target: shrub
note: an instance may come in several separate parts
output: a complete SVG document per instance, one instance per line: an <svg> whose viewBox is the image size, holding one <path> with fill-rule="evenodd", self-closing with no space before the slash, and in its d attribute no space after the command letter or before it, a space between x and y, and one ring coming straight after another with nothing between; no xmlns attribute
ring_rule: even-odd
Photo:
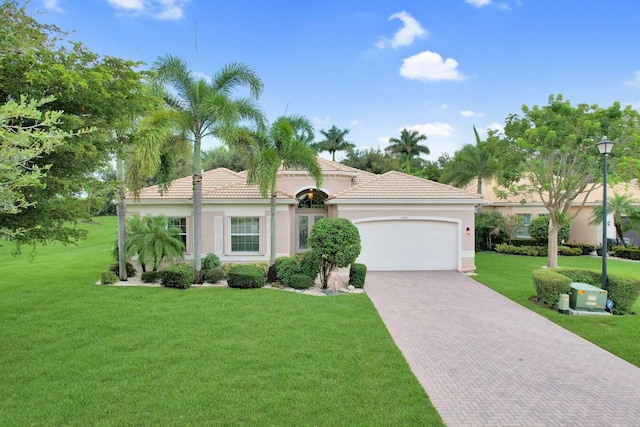
<svg viewBox="0 0 640 427"><path fill-rule="evenodd" d="M126 262L125 266L127 278L135 276L137 272L135 268L130 262ZM119 274L119 264L117 263L113 263L108 269L117 275Z"/></svg>
<svg viewBox="0 0 640 427"><path fill-rule="evenodd" d="M221 267L221 263L219 258L216 254L212 253L208 253L205 257L202 258L201 263L201 270L203 273L203 276L208 270Z"/></svg>
<svg viewBox="0 0 640 427"><path fill-rule="evenodd" d="M313 284L313 279L309 276L305 274L293 274L290 279L288 286L297 289L306 289L310 288Z"/></svg>
<svg viewBox="0 0 640 427"><path fill-rule="evenodd" d="M588 255L592 253L595 249L595 245L587 243L573 242L568 242L570 243L565 243L562 245L572 248L580 248L582 253L582 255Z"/></svg>
<svg viewBox="0 0 640 427"><path fill-rule="evenodd" d="M367 266L363 264L357 263L352 263L350 268L349 277L349 285L353 285L356 288L362 288L364 287L367 270Z"/></svg>
<svg viewBox="0 0 640 427"><path fill-rule="evenodd" d="M195 272L193 268L184 264L177 264L160 270L160 281L162 286L167 287L173 287L181 289L189 288L194 282L195 278Z"/></svg>
<svg viewBox="0 0 640 427"><path fill-rule="evenodd" d="M141 274L141 278L142 282L147 283L154 283L159 281L161 276L159 271L148 271Z"/></svg>
<svg viewBox="0 0 640 427"><path fill-rule="evenodd" d="M608 274L607 283L608 298L614 302L614 307L613 312L622 314L632 312L632 307L637 299L640 292L640 280L633 277L624 276L615 274Z"/></svg>
<svg viewBox="0 0 640 427"><path fill-rule="evenodd" d="M259 262L257 263L230 263L222 264L221 268L222 268L226 278L227 276L228 278L228 274L231 269L236 266L253 266L259 268L266 275L269 269L269 264L265 262Z"/></svg>
<svg viewBox="0 0 640 427"><path fill-rule="evenodd" d="M259 266L246 264L238 264L230 267L227 276L228 285L233 288L262 288L265 284L266 276L266 272L261 268Z"/></svg>
<svg viewBox="0 0 640 427"><path fill-rule="evenodd" d="M345 218L326 218L318 221L314 224L309 239L309 243L312 250L321 261L320 274L323 288L327 288L329 276L336 267L345 267L354 262L360 253L361 249L360 236L357 227L349 220Z"/></svg>
<svg viewBox="0 0 640 427"><path fill-rule="evenodd" d="M568 277L552 269L537 269L532 272L532 278L538 301L542 304L548 307L554 308L558 300L558 296L561 294L567 294L570 289L570 283L573 281Z"/></svg>
<svg viewBox="0 0 640 427"><path fill-rule="evenodd" d="M313 283L318 274L320 267L320 261L315 253L308 251L292 257L281 257L277 258L275 263L276 271L276 279L286 286L291 286L291 279L294 274L302 274L310 277Z"/></svg>
<svg viewBox="0 0 640 427"><path fill-rule="evenodd" d="M119 276L118 278L117 274L110 270L104 271L101 275L100 281L102 285L106 285L115 283L119 281Z"/></svg>
<svg viewBox="0 0 640 427"><path fill-rule="evenodd" d="M620 314L630 312L634 303L637 299L640 293L640 279L616 274L608 274L607 286L608 296L614 303L614 313ZM568 284L575 282L587 283L600 288L601 284L601 274L599 271L584 269L556 268L550 269L535 270L532 276L537 293L539 284L543 293L555 285L544 282L550 280L548 277L557 280L555 276L546 276L547 273L540 273L540 271L547 271L553 274L560 275L564 277L568 280ZM545 303L550 299L549 292L544 297ZM567 285L567 289L557 293L567 293L569 289L569 285ZM538 299L542 301L538 293Z"/></svg>
<svg viewBox="0 0 640 427"><path fill-rule="evenodd" d="M299 265L295 261L295 257L278 257L275 262L276 272L276 279L280 281L284 285L289 286L291 280L291 276L295 274L303 274L301 269Z"/></svg>
<svg viewBox="0 0 640 427"><path fill-rule="evenodd" d="M223 269L219 267L215 267L217 268L212 268L207 270L204 274L204 279L206 282L214 284L219 282L225 278L225 275Z"/></svg>
<svg viewBox="0 0 640 427"><path fill-rule="evenodd" d="M614 248L614 256L622 258L630 259L635 260L640 260L640 249L633 247L628 247L618 246Z"/></svg>
<svg viewBox="0 0 640 427"><path fill-rule="evenodd" d="M549 215L542 215L532 220L528 227L529 236L539 244L547 244L549 231ZM560 225L560 229L558 232L558 243L568 239L570 232L570 227L571 221L565 216L561 216L559 219Z"/></svg>
<svg viewBox="0 0 640 427"><path fill-rule="evenodd" d="M570 256L578 256L583 254L583 253L582 249L578 247L574 248L562 245L558 247L558 253L559 255Z"/></svg>

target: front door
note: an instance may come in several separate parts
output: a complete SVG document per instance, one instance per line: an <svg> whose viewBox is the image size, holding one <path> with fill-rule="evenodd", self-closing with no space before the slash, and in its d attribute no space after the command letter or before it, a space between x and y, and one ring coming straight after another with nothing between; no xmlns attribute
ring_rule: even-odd
<svg viewBox="0 0 640 427"><path fill-rule="evenodd" d="M308 214L298 214L297 217L296 229L297 242L296 244L297 248L296 252L299 253L306 251L310 249L308 241L312 228L316 221L326 217L326 214L318 213L310 213Z"/></svg>

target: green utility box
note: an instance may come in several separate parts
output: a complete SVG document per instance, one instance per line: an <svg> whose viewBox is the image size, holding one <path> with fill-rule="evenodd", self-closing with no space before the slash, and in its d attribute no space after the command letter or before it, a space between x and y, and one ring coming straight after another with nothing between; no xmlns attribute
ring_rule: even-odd
<svg viewBox="0 0 640 427"><path fill-rule="evenodd" d="M569 307L574 310L581 311L604 311L606 307L607 295L607 291L586 283L572 282L570 285L570 292Z"/></svg>

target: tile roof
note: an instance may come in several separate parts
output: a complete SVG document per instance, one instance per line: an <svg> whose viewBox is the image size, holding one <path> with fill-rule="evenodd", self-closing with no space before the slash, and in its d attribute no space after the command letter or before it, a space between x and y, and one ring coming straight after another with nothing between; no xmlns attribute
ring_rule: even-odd
<svg viewBox="0 0 640 427"><path fill-rule="evenodd" d="M471 192L451 186L417 177L396 171L392 171L379 175L372 179L344 190L331 197L330 200L360 199L386 199L397 200L401 199L422 200L441 200L450 199L476 201L482 198L480 196Z"/></svg>
<svg viewBox="0 0 640 427"><path fill-rule="evenodd" d="M482 197L493 204L511 204L534 203L542 203L538 194L534 192L525 194L515 195L508 195L503 199L498 196L498 191L507 191L504 187L498 186L494 179L483 184ZM614 193L626 195L636 200L640 200L640 188L637 178L628 183L619 183L612 186L608 185L608 197L611 197ZM593 190L589 193L582 193L574 200L573 204L581 204L584 200L586 204L601 204L603 192L601 184L596 184ZM465 188L470 191L475 191L476 187L476 183L472 182ZM527 182L523 180L519 184L524 184Z"/></svg>

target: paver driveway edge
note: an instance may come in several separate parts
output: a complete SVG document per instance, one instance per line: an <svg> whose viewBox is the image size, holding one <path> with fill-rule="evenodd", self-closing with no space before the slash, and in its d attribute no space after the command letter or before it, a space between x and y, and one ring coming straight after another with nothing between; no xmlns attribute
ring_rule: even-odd
<svg viewBox="0 0 640 427"><path fill-rule="evenodd" d="M640 426L640 369L576 335L460 273L450 272L371 272L367 274L365 289L388 329L418 379L448 426Z"/></svg>

